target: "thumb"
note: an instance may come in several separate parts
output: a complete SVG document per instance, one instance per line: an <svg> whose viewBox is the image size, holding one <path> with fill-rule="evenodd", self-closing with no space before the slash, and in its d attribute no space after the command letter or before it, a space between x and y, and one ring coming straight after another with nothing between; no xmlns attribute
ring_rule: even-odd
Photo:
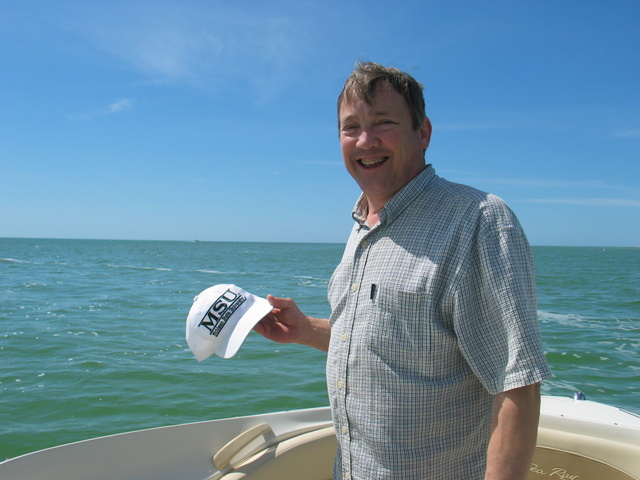
<svg viewBox="0 0 640 480"><path fill-rule="evenodd" d="M267 299L270 304L275 308L280 310L290 308L295 306L295 301L290 298L284 298L276 297L272 295L267 295Z"/></svg>

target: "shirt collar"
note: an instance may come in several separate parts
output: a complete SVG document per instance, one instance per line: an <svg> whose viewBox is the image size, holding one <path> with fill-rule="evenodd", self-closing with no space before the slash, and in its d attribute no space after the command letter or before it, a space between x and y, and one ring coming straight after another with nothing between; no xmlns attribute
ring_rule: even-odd
<svg viewBox="0 0 640 480"><path fill-rule="evenodd" d="M425 169L421 172L391 198L380 212L380 224L392 222L416 196L426 188L436 177L435 171L432 165L428 164ZM363 192L355 204L352 214L353 219L362 226L366 224L368 209L367 197Z"/></svg>

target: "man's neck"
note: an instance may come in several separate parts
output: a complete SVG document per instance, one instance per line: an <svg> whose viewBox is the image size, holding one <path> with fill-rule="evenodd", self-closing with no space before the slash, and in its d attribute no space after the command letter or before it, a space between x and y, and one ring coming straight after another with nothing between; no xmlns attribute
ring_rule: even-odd
<svg viewBox="0 0 640 480"><path fill-rule="evenodd" d="M380 218L380 212L384 209L385 203L379 204L374 203L376 202L372 202L368 197L367 199L367 203L366 222L371 229L374 226L379 222Z"/></svg>
<svg viewBox="0 0 640 480"><path fill-rule="evenodd" d="M371 228L375 226L379 221L380 220L379 215L380 214L375 213L371 213L367 215L366 224Z"/></svg>

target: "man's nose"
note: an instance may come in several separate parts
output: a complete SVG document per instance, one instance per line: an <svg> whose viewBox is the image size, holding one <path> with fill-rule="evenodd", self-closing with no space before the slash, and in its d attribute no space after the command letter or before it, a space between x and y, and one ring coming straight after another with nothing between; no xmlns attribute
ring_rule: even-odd
<svg viewBox="0 0 640 480"><path fill-rule="evenodd" d="M375 132L374 128L362 128L360 134L358 138L357 147L359 148L366 149L375 147L379 146L380 142L379 138Z"/></svg>

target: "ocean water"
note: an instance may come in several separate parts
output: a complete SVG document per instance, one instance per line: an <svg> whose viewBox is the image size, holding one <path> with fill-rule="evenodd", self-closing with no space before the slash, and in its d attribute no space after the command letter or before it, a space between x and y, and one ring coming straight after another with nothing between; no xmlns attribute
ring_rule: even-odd
<svg viewBox="0 0 640 480"><path fill-rule="evenodd" d="M236 357L225 361L215 356L198 363L185 345L184 323L194 295L216 283L234 283L259 296L273 295L293 297L308 315L327 316L326 288L332 271L342 255L342 244L320 244L49 240L37 239L0 239L0 460L47 447L102 435L159 426L283 410L327 405L324 371L325 354L302 346L274 344L252 332ZM539 316L546 353L557 377L543 383L544 394L570 396L577 390L585 392L587 398L640 412L640 248L595 248L535 247L539 300Z"/></svg>

